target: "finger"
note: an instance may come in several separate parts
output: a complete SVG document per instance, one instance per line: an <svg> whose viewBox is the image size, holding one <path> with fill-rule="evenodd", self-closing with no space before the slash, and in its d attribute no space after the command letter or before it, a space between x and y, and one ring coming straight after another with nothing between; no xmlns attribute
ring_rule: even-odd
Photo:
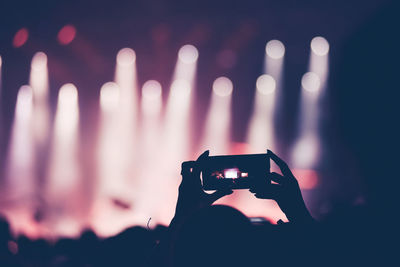
<svg viewBox="0 0 400 267"><path fill-rule="evenodd" d="M194 161L185 161L187 162L183 162L181 166L181 171L182 179L181 186L188 187L186 186L194 187L198 187L198 183L200 182L196 182L196 180L193 176L193 171L196 164L196 162Z"/></svg>
<svg viewBox="0 0 400 267"><path fill-rule="evenodd" d="M260 191L255 191L254 197L255 196L256 198L265 199L272 199L276 200L278 198L282 191L282 186L277 184L272 184L268 186L268 189Z"/></svg>
<svg viewBox="0 0 400 267"><path fill-rule="evenodd" d="M201 154L196 161L198 162L203 160L209 156L209 150L207 150Z"/></svg>
<svg viewBox="0 0 400 267"><path fill-rule="evenodd" d="M208 158L209 154L209 150L207 150L201 154L196 161L194 166L193 169L193 175L195 178L197 182L198 179L198 183L201 184L200 177L200 173L202 168L202 164L204 161L204 160Z"/></svg>
<svg viewBox="0 0 400 267"><path fill-rule="evenodd" d="M209 194L209 199L211 203L212 203L223 197L227 195L229 195L233 193L233 190L231 189L225 189L221 190L218 190L215 192L211 194Z"/></svg>
<svg viewBox="0 0 400 267"><path fill-rule="evenodd" d="M186 161L181 164L181 175L187 174L191 173L193 168L194 168L195 164L195 161Z"/></svg>
<svg viewBox="0 0 400 267"><path fill-rule="evenodd" d="M275 172L271 172L269 176L271 179L273 181L279 184L284 184L285 182L285 177L284 177L281 175Z"/></svg>
<svg viewBox="0 0 400 267"><path fill-rule="evenodd" d="M285 162L270 150L267 150L267 153L273 161L277 164L281 171L283 175L289 177L293 177L293 175L288 166L286 162Z"/></svg>

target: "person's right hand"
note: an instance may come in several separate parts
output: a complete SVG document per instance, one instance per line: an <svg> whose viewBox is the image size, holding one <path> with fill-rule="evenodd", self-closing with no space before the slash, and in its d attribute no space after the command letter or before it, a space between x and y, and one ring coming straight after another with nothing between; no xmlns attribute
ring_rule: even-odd
<svg viewBox="0 0 400 267"><path fill-rule="evenodd" d="M201 154L196 161L187 161L182 163L182 181L179 187L179 191L177 203L176 208L175 217L183 217L200 209L204 207L210 206L216 201L224 196L234 193L230 188L218 190L210 194L206 193L202 188L200 176L201 170L200 166L205 159L210 155L208 150Z"/></svg>
<svg viewBox="0 0 400 267"><path fill-rule="evenodd" d="M275 200L290 222L308 223L314 221L305 205L298 182L294 176L286 163L271 151L268 150L267 154L270 158L273 161L277 164L281 171L282 175L275 172L270 173L270 179L276 184L269 184L269 181L266 179L260 183L250 188L250 192L254 193L256 198L267 199L273 199Z"/></svg>

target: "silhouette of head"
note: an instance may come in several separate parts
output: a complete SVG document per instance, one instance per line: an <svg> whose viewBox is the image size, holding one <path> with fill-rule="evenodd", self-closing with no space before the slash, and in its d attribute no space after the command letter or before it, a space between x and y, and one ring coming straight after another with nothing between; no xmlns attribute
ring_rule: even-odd
<svg viewBox="0 0 400 267"><path fill-rule="evenodd" d="M238 210L227 206L215 205L203 209L191 216L184 224L181 228L176 238L173 255L173 266L242 266L249 260L251 233L251 224L248 218Z"/></svg>

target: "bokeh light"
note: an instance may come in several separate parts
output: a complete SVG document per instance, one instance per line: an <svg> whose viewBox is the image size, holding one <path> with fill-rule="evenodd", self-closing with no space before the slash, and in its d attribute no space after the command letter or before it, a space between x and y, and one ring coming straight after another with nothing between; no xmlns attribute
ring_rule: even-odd
<svg viewBox="0 0 400 267"><path fill-rule="evenodd" d="M189 82L187 80L179 79L174 81L173 82L171 85L171 94L178 97L179 99L179 96L185 97L189 95L191 90L191 86Z"/></svg>
<svg viewBox="0 0 400 267"><path fill-rule="evenodd" d="M32 59L31 66L32 69L36 71L43 71L47 66L47 57L45 53L41 52L37 52Z"/></svg>
<svg viewBox="0 0 400 267"><path fill-rule="evenodd" d="M265 95L267 95L272 93L275 91L276 85L275 79L270 75L265 74L258 77L258 78L256 82L256 87L258 91L259 92Z"/></svg>
<svg viewBox="0 0 400 267"><path fill-rule="evenodd" d="M213 82L213 86L212 87L215 94L222 97L231 95L233 90L233 85L230 79L229 79L225 77L219 77Z"/></svg>
<svg viewBox="0 0 400 267"><path fill-rule="evenodd" d="M321 84L320 79L318 75L312 72L308 72L304 74L301 81L302 88L309 92L317 92L320 88Z"/></svg>
<svg viewBox="0 0 400 267"><path fill-rule="evenodd" d="M27 29L25 28L20 28L22 29L18 30L14 36L13 41L13 46L17 48L22 46L27 42L29 35L29 33Z"/></svg>
<svg viewBox="0 0 400 267"><path fill-rule="evenodd" d="M181 47L178 53L178 57L182 62L187 64L191 64L195 63L198 58L198 52L197 48L192 45L183 45L185 46Z"/></svg>
<svg viewBox="0 0 400 267"><path fill-rule="evenodd" d="M103 110L110 110L108 111L114 110L119 107L120 99L120 90L119 86L115 83L113 82L106 82L102 87L100 93L100 105Z"/></svg>
<svg viewBox="0 0 400 267"><path fill-rule="evenodd" d="M318 36L319 37L314 37L311 42L311 49L313 52L314 53L319 56L324 56L328 54L329 50L329 44L327 40L325 38Z"/></svg>
<svg viewBox="0 0 400 267"><path fill-rule="evenodd" d="M142 91L142 111L147 114L156 114L160 111L162 102L161 101L162 90L161 85L160 83L154 80L149 80L143 84Z"/></svg>
<svg viewBox="0 0 400 267"><path fill-rule="evenodd" d="M136 54L135 51L130 48L124 48L120 50L117 55L117 64L124 66L129 66L135 63L136 58Z"/></svg>
<svg viewBox="0 0 400 267"><path fill-rule="evenodd" d="M66 26L62 27L58 33L57 37L60 44L63 45L67 45L72 42L75 39L76 35L76 28L72 25L64 25Z"/></svg>
<svg viewBox="0 0 400 267"><path fill-rule="evenodd" d="M149 99L152 99L157 98L161 96L161 91L162 91L160 83L154 80L150 80L146 82L145 82L142 89L142 97Z"/></svg>
<svg viewBox="0 0 400 267"><path fill-rule="evenodd" d="M268 56L274 59L279 59L283 57L285 53L285 47L281 41L277 40L272 40L268 42L265 49Z"/></svg>

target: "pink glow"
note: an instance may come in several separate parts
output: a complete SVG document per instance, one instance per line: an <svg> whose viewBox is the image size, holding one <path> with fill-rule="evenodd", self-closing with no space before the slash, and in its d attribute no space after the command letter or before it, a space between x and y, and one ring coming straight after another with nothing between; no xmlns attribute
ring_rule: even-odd
<svg viewBox="0 0 400 267"><path fill-rule="evenodd" d="M76 35L76 29L74 26L70 25L64 25L66 26L62 27L57 36L58 40L61 45L67 45L73 41L75 39Z"/></svg>
<svg viewBox="0 0 400 267"><path fill-rule="evenodd" d="M25 28L21 28L21 29L17 31L13 39L13 46L17 48L22 46L27 42L29 35L28 30Z"/></svg>

